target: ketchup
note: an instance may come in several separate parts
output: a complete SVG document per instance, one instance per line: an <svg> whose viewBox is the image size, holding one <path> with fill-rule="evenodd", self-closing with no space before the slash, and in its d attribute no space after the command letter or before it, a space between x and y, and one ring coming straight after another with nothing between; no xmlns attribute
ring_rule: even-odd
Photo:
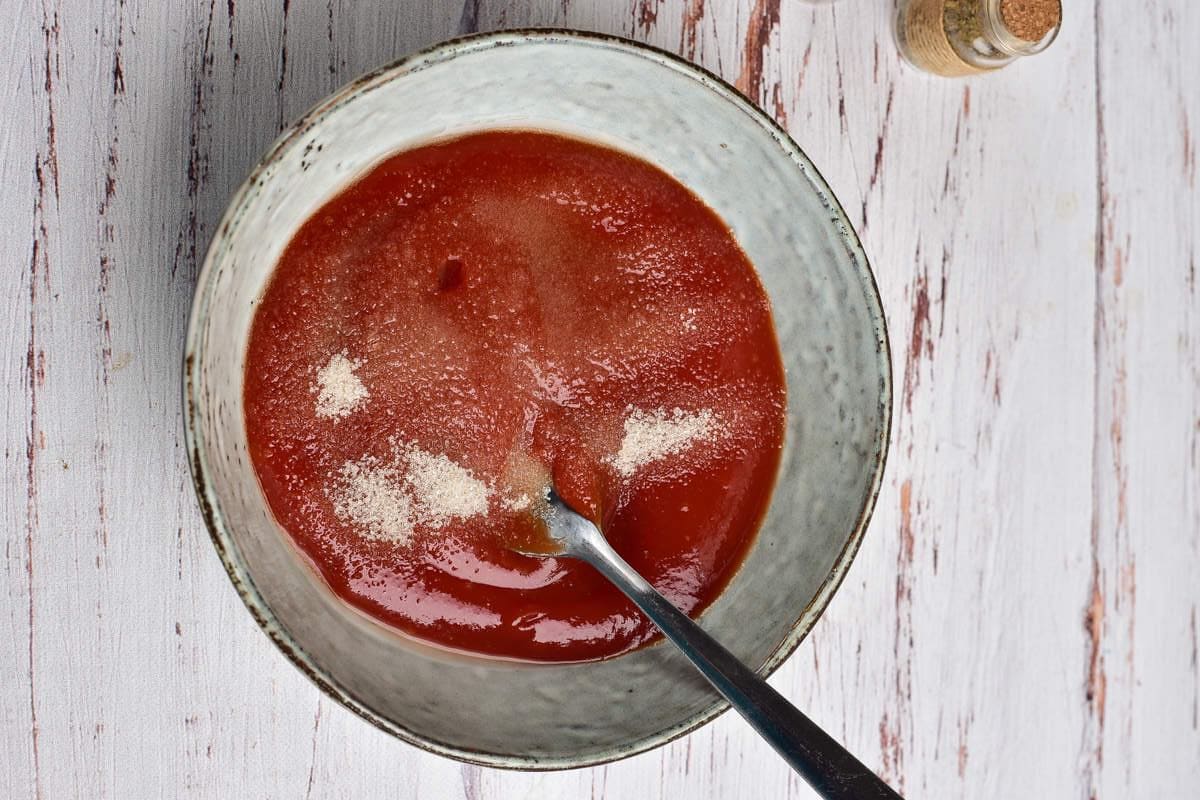
<svg viewBox="0 0 1200 800"><path fill-rule="evenodd" d="M785 379L766 296L748 260L721 219L678 181L646 162L600 145L537 131L490 131L425 146L390 157L325 205L301 226L286 249L256 310L247 353L244 394L250 454L270 509L328 586L344 601L403 634L451 649L527 661L575 661L609 657L654 639L653 626L589 565L568 559L529 557L510 550L537 525L529 509L501 502L517 464L540 471L572 507L596 520L619 553L677 606L695 615L714 599L737 569L765 513L779 463L785 420ZM337 511L334 488L346 463L387 463L399 443L447 458L490 487L488 512L415 530L405 542L369 537ZM705 414L716 422L704 438L624 474L613 466L632 414ZM339 352L352 361L367 397L342 417L315 413L315 374Z"/></svg>

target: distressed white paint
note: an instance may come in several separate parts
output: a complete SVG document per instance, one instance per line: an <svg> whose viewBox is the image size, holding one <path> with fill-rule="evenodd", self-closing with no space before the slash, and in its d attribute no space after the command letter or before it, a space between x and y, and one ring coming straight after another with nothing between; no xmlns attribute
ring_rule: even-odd
<svg viewBox="0 0 1200 800"><path fill-rule="evenodd" d="M628 35L683 53L742 86L787 125L841 197L872 255L893 331L898 422L885 488L863 549L829 612L773 682L913 797L1190 797L1200 783L1200 619L1200 292L1197 283L1200 7L1192 3L1066 3L1067 28L1047 53L991 76L960 82L928 78L901 65L890 39L888 3L845 0L834 5L646 0L631 7L599 0L381 4L263 3L98 3L13 0L0 47L0 261L7 275L0 341L5 482L0 626L0 779L12 797L720 797L811 796L736 717L728 715L689 738L622 763L570 773L517 774L467 768L396 743L325 699L260 635L221 571L196 513L181 448L178 357L196 262L229 195L281 127L338 85L405 52L467 29L530 25L576 26Z"/></svg>

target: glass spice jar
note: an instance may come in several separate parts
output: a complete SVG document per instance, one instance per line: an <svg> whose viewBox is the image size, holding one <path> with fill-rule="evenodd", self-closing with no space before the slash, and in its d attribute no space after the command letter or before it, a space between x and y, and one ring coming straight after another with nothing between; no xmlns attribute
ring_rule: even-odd
<svg viewBox="0 0 1200 800"><path fill-rule="evenodd" d="M899 0L896 19L896 39L902 55L916 67L942 76L963 76L998 69L1018 58L1041 52L1054 40L1061 26L1061 0Z"/></svg>

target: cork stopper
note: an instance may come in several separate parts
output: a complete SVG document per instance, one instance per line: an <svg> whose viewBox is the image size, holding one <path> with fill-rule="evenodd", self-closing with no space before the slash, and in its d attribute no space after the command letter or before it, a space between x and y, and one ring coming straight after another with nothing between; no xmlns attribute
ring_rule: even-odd
<svg viewBox="0 0 1200 800"><path fill-rule="evenodd" d="M1011 34L1022 41L1037 43L1061 24L1061 0L1000 0L999 9L1002 22Z"/></svg>

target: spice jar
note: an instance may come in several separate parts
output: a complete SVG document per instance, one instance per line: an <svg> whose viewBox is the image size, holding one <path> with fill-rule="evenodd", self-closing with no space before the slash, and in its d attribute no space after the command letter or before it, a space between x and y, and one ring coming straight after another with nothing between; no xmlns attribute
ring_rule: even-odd
<svg viewBox="0 0 1200 800"><path fill-rule="evenodd" d="M896 21L896 36L900 51L909 62L925 71L944 76L963 76L1001 68L1019 57L1040 53L1055 39L1061 25L1061 0L899 0Z"/></svg>

